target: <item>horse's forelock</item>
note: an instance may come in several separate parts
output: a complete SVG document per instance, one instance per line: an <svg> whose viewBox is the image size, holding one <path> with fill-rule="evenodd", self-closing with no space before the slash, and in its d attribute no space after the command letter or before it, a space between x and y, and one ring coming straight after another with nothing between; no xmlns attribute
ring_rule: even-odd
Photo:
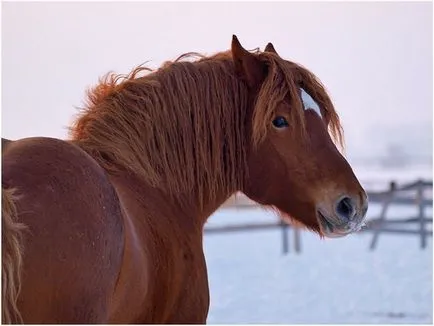
<svg viewBox="0 0 434 326"><path fill-rule="evenodd" d="M291 128L291 132L296 133L303 139L307 138L303 105L300 95L299 88L302 87L308 92L324 111L324 117L329 124L329 131L333 139L340 148L344 149L344 143L343 130L337 113L325 88L314 74L302 66L282 59L273 53L264 53L259 54L262 59L268 65L268 74L263 84L257 97L253 115L253 142L256 147L265 138L269 129L269 125L272 120L278 105L283 101L289 99L289 104L292 110L289 116Z"/></svg>
<svg viewBox="0 0 434 326"><path fill-rule="evenodd" d="M298 133L305 138L305 122L302 102L298 94L298 86L297 75L295 69L291 69L291 66L274 54L265 52L260 54L260 58L268 67L268 73L262 85L256 100L253 117L253 142L255 146L259 145L265 138L270 128L270 124L277 109L278 105L285 101L289 101L289 104L292 109L288 122L291 126L291 132Z"/></svg>
<svg viewBox="0 0 434 326"><path fill-rule="evenodd" d="M324 118L328 123L329 133L331 134L332 138L338 147L343 151L345 146L344 139L343 129L338 115L328 93L326 89L319 79L311 72L307 69L300 65L297 65L297 73L301 82L302 86L313 98L319 105L322 109L324 113Z"/></svg>

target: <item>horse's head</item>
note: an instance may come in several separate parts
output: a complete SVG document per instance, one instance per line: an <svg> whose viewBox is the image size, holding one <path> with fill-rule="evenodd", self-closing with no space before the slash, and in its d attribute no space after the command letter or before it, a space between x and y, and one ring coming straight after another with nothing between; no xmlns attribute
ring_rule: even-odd
<svg viewBox="0 0 434 326"><path fill-rule="evenodd" d="M262 205L271 206L324 236L331 237L342 236L360 229L368 207L367 196L348 163L338 150L329 133L329 129L334 136L341 140L339 119L326 92L314 75L304 68L294 63L281 59L270 42L263 53L252 53L245 50L234 35L232 46L232 54L237 74L248 84L251 100L251 110L249 114L249 136L252 146L248 156L248 172L242 191L249 197Z"/></svg>

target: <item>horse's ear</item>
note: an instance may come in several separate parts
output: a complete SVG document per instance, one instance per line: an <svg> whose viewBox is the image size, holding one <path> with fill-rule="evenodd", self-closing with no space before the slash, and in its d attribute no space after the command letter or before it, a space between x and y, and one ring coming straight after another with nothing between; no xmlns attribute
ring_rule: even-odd
<svg viewBox="0 0 434 326"><path fill-rule="evenodd" d="M265 63L260 61L257 56L244 49L235 35L233 35L231 50L237 74L245 81L251 89L258 88L265 78L266 74L267 68Z"/></svg>
<svg viewBox="0 0 434 326"><path fill-rule="evenodd" d="M277 55L278 55L278 54L273 45L270 41L266 46L264 52L268 52L273 53Z"/></svg>

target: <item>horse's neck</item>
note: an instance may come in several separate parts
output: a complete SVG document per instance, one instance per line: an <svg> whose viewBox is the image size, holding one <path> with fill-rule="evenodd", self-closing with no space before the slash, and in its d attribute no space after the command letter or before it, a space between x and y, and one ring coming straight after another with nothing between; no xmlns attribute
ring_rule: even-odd
<svg viewBox="0 0 434 326"><path fill-rule="evenodd" d="M221 73L222 62L215 62L215 67L210 62L208 71L203 65L194 72L204 80L193 85L183 81L183 74L179 74L178 68L152 77L160 80L160 86L147 93L148 85L141 94L142 101L127 96L136 91L137 84L127 84L122 91L126 92L123 98L125 102L121 107L125 112L121 119L115 119L113 111L96 119L82 120L90 124L95 123L94 127L78 140L82 148L94 157L103 168L114 174L128 170L138 179L129 181L141 193L145 188L148 193L160 194L162 205L170 205L189 213L202 222L211 214L234 192L240 189L244 180L246 153L246 113L248 104L248 88L235 77L231 62L224 62L225 68ZM147 115L140 110L131 110L130 105L142 105L146 113L148 103L162 103L164 110L155 109ZM99 108L103 110L113 104L110 97L105 104ZM127 119L130 123L116 123ZM110 126L110 132L106 132L106 125ZM186 90L192 93L185 96ZM157 127L150 128L151 123Z"/></svg>
<svg viewBox="0 0 434 326"><path fill-rule="evenodd" d="M145 218L159 218L163 217L171 220L170 225L174 226L179 225L189 226L201 232L209 216L213 214L233 193L222 192L213 195L212 198L206 196L201 206L196 198L192 197L191 194L178 194L177 196L169 195L162 190L151 186L138 177L126 172L109 177L119 197L122 205L126 211L130 212L131 218L138 220Z"/></svg>
<svg viewBox="0 0 434 326"><path fill-rule="evenodd" d="M170 199L173 206L177 206L180 210L188 212L204 223L208 217L234 193L240 189L244 180L245 164L245 154L245 118L249 101L248 91L244 84L234 77L235 72L228 69L227 73L219 75L220 81L216 84L199 83L189 91L194 93L191 97L203 102L193 104L202 110L191 112L189 123L204 124L190 127L195 129L191 141L197 142L185 153L195 159L177 162L173 160L171 169L184 170L190 169L195 173L185 173L192 178L184 178L172 183L162 187L171 191L176 188L177 193L171 195ZM214 80L213 69L202 75L203 79ZM167 150L176 152L181 144L173 144L173 148L166 147ZM213 97L204 96L210 89L218 94ZM182 107L176 109L190 111L192 108ZM170 127L170 125L162 123L159 128ZM189 181L194 179L198 182L193 185ZM221 63L216 61L216 68L220 67ZM162 174L168 173L173 176L169 170ZM162 191L163 197L168 196ZM206 78L207 73L211 75Z"/></svg>

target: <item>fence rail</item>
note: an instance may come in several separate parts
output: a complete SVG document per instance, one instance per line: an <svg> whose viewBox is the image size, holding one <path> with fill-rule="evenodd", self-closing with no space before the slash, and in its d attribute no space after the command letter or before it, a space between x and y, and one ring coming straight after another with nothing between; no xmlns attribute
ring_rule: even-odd
<svg viewBox="0 0 434 326"><path fill-rule="evenodd" d="M373 232L373 237L369 247L372 251L377 245L381 233L390 233L408 235L419 235L421 239L420 245L422 249L426 247L427 243L427 237L432 236L432 215L427 216L426 212L426 208L433 205L432 193L433 181L418 180L417 181L399 186L394 182L390 182L389 189L385 191L368 191L369 202L372 203L382 204L380 215L374 218L368 218L367 224L367 228L360 232ZM300 229L282 220L281 221L261 223L248 223L235 225L211 226L205 227L204 232L208 234L271 229L281 229L282 239L282 250L284 254L288 253L290 245L289 233L292 230L294 252L301 253L301 238ZM233 208L242 209L248 209L257 208L258 204L252 201L242 194L237 194L224 203L221 209ZM387 217L387 213L391 205L414 205L418 207L418 215L402 218ZM426 229L428 225L431 225L431 230ZM413 229L408 227L413 226Z"/></svg>
<svg viewBox="0 0 434 326"><path fill-rule="evenodd" d="M384 233L418 235L420 236L420 246L422 249L426 248L428 235L432 237L432 216L427 216L425 211L427 206L433 206L432 195L432 181L426 181L420 180L398 187L395 182L391 182L388 190L376 195L381 196L383 205L382 210L379 217L369 221L369 226L366 231L373 231L373 237L369 248L372 250L377 246L380 234ZM410 199L411 204L416 205L418 209L418 213L416 217L396 218L387 216L388 210L392 204L402 203L405 199L406 203ZM417 229L408 229L409 225L419 226ZM408 191L415 193L413 197L409 197ZM431 193L428 199L426 193L429 189ZM427 224L431 224L431 230L427 230ZM403 192L407 192L404 197Z"/></svg>

